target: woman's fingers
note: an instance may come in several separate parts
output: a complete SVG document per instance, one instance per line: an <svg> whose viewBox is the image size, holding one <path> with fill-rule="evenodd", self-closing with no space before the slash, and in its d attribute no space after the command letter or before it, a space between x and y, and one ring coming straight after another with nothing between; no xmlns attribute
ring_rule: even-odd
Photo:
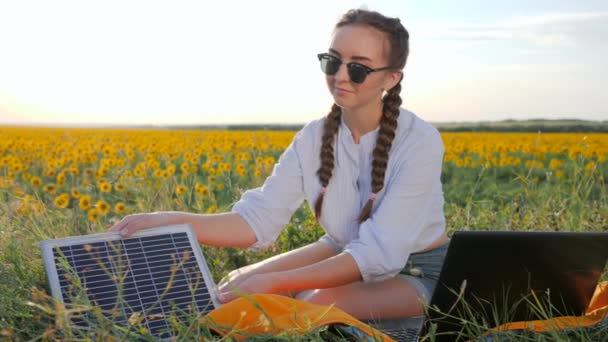
<svg viewBox="0 0 608 342"><path fill-rule="evenodd" d="M125 217L120 221L108 229L108 231L120 233L122 237L127 237L131 235L140 229L147 227L147 223L146 214L135 214L133 215L129 215Z"/></svg>
<svg viewBox="0 0 608 342"><path fill-rule="evenodd" d="M131 221L137 218L137 214L133 214L135 215L128 215L124 217L118 222L114 224L114 225L107 229L109 231L115 231L115 232L119 231L127 224Z"/></svg>
<svg viewBox="0 0 608 342"><path fill-rule="evenodd" d="M108 231L120 233L121 236L126 237L130 236L140 229L164 226L168 225L170 221L170 214L163 212L153 212L151 213L144 213L134 214L126 216L120 221L108 229Z"/></svg>
<svg viewBox="0 0 608 342"><path fill-rule="evenodd" d="M143 219L137 219L129 222L125 225L118 231L121 236L124 237L128 237L132 235L134 233L141 228L141 220Z"/></svg>
<svg viewBox="0 0 608 342"><path fill-rule="evenodd" d="M218 289L222 292L225 291L229 291L237 286L243 281L237 281L236 279L232 280L224 278L218 285Z"/></svg>
<svg viewBox="0 0 608 342"><path fill-rule="evenodd" d="M218 289L221 289L229 283L229 279L226 278L228 277L225 277L221 279L217 286L218 286Z"/></svg>
<svg viewBox="0 0 608 342"><path fill-rule="evenodd" d="M237 295L232 291L227 291L225 292L221 292L218 297L219 301L223 304L225 304L237 298Z"/></svg>
<svg viewBox="0 0 608 342"><path fill-rule="evenodd" d="M234 286L228 289L221 290L217 291L219 292L218 298L220 302L224 304L229 302L241 296L240 295L240 294L245 293L250 293L247 289Z"/></svg>
<svg viewBox="0 0 608 342"><path fill-rule="evenodd" d="M276 277L272 277L272 273L265 274L257 274L249 277L232 288L219 291L219 299L222 303L226 303L235 299L241 294L270 293L277 293L274 289L277 285L273 285L273 281L276 281Z"/></svg>
<svg viewBox="0 0 608 342"><path fill-rule="evenodd" d="M248 277L243 273L242 273L241 269L237 269L232 271L226 276L222 278L218 285L218 289L221 291L227 291L237 286L244 281Z"/></svg>

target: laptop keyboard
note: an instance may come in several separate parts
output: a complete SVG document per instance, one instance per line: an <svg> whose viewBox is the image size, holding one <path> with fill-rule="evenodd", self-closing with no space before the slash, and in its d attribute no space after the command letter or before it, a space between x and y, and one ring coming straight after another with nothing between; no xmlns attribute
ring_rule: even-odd
<svg viewBox="0 0 608 342"><path fill-rule="evenodd" d="M399 342L412 342L417 341L419 337L420 329L410 328L405 328L401 329L396 329L382 330L383 334L384 333L393 339Z"/></svg>
<svg viewBox="0 0 608 342"><path fill-rule="evenodd" d="M393 319L369 320L364 320L363 322L377 329L397 341L402 342L418 341L423 326L424 318L423 316Z"/></svg>

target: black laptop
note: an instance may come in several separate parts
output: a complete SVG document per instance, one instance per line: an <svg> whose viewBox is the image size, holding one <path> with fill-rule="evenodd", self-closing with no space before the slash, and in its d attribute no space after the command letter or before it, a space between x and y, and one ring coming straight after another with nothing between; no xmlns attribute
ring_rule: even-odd
<svg viewBox="0 0 608 342"><path fill-rule="evenodd" d="M486 322L491 327L509 322L548 318L534 308L541 307L549 311L550 317L568 315L581 315L585 312L608 260L608 233L596 232L523 232L501 231L457 231L452 236L437 286L431 299L429 314L424 323L423 334L435 324L437 341L451 341L465 339L458 336L463 324L457 319L444 315L447 311L452 316L463 316L469 320L473 319L480 323ZM493 312L498 308L498 313Z"/></svg>

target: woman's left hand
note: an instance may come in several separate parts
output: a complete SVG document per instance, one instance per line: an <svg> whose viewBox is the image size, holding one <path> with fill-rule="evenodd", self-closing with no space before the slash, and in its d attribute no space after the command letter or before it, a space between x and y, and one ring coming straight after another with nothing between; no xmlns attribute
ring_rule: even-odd
<svg viewBox="0 0 608 342"><path fill-rule="evenodd" d="M245 294L268 293L274 293L277 286L277 278L274 273L265 273L261 274L256 274L249 277L241 283L236 287L239 291ZM231 290L227 290L229 291L220 292L219 299L221 303L227 303L239 297L238 291Z"/></svg>

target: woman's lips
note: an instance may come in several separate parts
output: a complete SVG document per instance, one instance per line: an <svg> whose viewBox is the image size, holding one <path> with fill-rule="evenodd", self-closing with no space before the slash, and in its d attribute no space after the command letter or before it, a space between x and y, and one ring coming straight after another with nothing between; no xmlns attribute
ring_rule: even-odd
<svg viewBox="0 0 608 342"><path fill-rule="evenodd" d="M338 96L343 96L348 94L352 92L349 91L341 88L335 87L335 94Z"/></svg>

